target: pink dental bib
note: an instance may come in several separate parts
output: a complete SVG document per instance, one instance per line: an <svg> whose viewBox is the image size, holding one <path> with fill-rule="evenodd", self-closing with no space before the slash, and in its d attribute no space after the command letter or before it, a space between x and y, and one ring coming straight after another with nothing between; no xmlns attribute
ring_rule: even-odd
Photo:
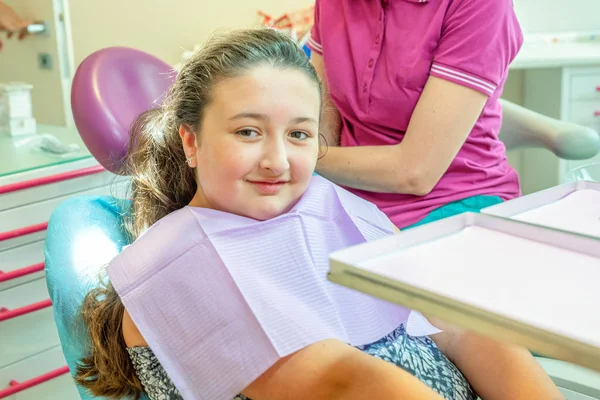
<svg viewBox="0 0 600 400"><path fill-rule="evenodd" d="M290 212L267 221L258 221L235 215L207 209L188 207L173 213L156 223L112 261L108 268L109 278L141 333L185 399L230 400L280 359L318 341L334 338L352 345L362 345L375 342L411 319L420 319L422 323L408 324L407 330L410 335L421 336L439 332L416 313L404 308L331 283L327 279L329 254L333 251L395 233L395 227L377 207L315 175L304 196Z"/></svg>

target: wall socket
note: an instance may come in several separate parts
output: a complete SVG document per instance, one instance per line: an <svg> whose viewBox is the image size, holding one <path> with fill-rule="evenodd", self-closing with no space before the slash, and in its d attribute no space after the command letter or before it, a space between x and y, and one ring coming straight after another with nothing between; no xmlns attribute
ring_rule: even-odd
<svg viewBox="0 0 600 400"><path fill-rule="evenodd" d="M51 70L53 67L53 63L52 56L48 53L39 53L38 56L38 64L40 69L44 69Z"/></svg>

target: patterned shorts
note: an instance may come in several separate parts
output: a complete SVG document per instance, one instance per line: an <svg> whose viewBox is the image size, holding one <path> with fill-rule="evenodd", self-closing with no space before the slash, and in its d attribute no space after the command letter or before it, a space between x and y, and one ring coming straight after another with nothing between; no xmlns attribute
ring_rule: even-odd
<svg viewBox="0 0 600 400"><path fill-rule="evenodd" d="M391 333L378 341L369 345L359 346L358 349L375 357L391 363L409 372L446 399L451 400L476 400L476 395L465 378L452 362L445 357L429 337L411 337L406 332L402 325ZM148 395L151 400L183 400L182 396L164 370L149 347L138 347L127 349L131 358L136 371ZM233 400L250 400L241 394Z"/></svg>
<svg viewBox="0 0 600 400"><path fill-rule="evenodd" d="M452 362L444 356L433 341L428 337L412 337L407 334L403 324L394 331L380 340L372 344L358 347L362 351L375 357L396 365L412 374L447 400L473 400L477 397L467 380Z"/></svg>
<svg viewBox="0 0 600 400"><path fill-rule="evenodd" d="M375 357L394 364L412 374L447 400L473 400L477 397L467 380L452 362L442 354L435 343L428 337L412 337L407 334L403 324L391 333L378 341L368 345L356 347L360 350ZM251 400L240 394L233 400Z"/></svg>

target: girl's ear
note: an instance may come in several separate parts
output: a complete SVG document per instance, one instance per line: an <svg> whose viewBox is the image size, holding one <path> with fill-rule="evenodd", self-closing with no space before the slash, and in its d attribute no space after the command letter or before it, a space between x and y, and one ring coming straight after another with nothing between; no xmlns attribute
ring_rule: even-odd
<svg viewBox="0 0 600 400"><path fill-rule="evenodd" d="M179 133L181 138L184 151L187 163L191 168L195 168L197 164L196 159L197 150L196 137L193 131L185 124L181 124L179 128Z"/></svg>

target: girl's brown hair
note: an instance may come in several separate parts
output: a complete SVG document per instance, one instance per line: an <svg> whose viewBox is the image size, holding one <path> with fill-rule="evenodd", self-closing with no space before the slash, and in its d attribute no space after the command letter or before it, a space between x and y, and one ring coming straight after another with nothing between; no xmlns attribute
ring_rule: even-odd
<svg viewBox="0 0 600 400"><path fill-rule="evenodd" d="M316 73L303 51L289 37L270 29L252 29L236 31L213 39L186 61L169 91L161 107L150 110L140 115L132 125L128 156L124 165L124 173L131 176L130 196L131 200L129 209L124 218L124 226L133 242L143 231L168 214L187 205L196 193L197 187L194 170L188 167L178 128L183 125L197 134L200 130L205 108L210 103L213 88L218 81L242 75L250 69L262 65L268 65L282 69L294 69L302 72L314 82L317 89L321 92L321 85ZM103 283L85 297L82 306L82 317L86 325L90 340L89 354L80 361L76 375L77 383L86 388L94 395L112 398L131 397L138 399L143 389L129 358L121 329L124 307L114 288L108 283Z"/></svg>

